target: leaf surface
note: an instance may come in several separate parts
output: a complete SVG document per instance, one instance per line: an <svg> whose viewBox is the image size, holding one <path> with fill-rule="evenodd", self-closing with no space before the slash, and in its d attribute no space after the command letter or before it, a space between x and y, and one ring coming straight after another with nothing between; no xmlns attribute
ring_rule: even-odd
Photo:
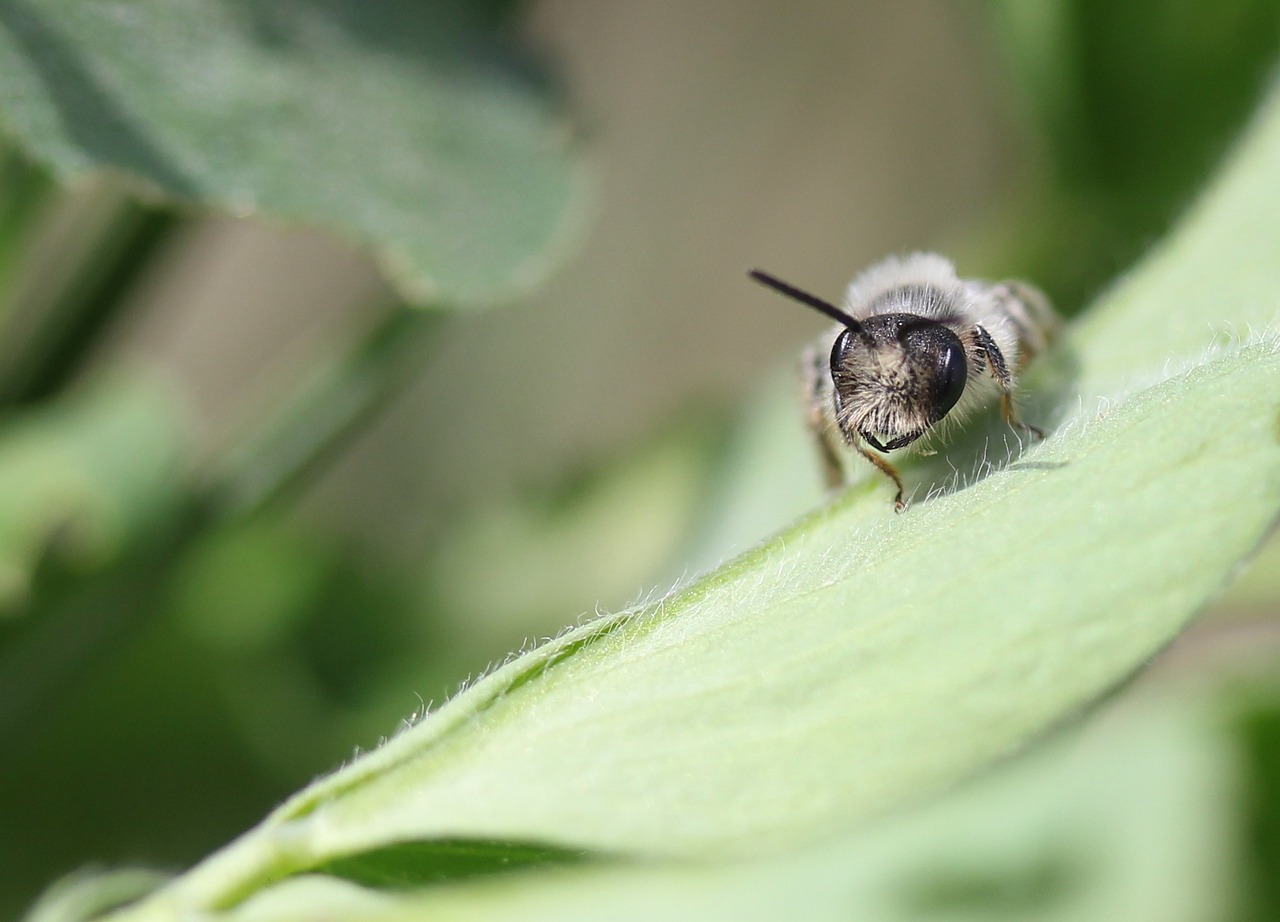
<svg viewBox="0 0 1280 922"><path fill-rule="evenodd" d="M125 173L160 196L240 214L259 213L322 226L372 249L406 298L465 307L504 298L541 277L573 222L579 183L566 121L543 80L501 46L465 2L203 2L199 0L106 0L102 2L1 0L0 13L0 122L17 141L64 180L103 170Z"/></svg>

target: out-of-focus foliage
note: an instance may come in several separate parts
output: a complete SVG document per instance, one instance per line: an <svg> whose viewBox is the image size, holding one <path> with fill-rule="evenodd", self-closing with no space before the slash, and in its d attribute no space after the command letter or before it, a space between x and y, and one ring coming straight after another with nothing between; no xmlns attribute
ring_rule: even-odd
<svg viewBox="0 0 1280 922"><path fill-rule="evenodd" d="M1099 287L1124 269L1158 238L1187 205L1265 90L1280 50L1280 6L1269 0L1235 0L1208 4L1190 0L1138 0L1117 4L1104 0L989 0L1011 76L1012 92L1038 138L1042 170L1021 196L1018 219L996 234L1010 245L1003 256L1046 287L1063 309L1075 313Z"/></svg>
<svg viewBox="0 0 1280 922"><path fill-rule="evenodd" d="M24 433L58 431L92 482L83 531L48 530L46 476L65 465L23 465L0 497L0 534L30 537L0 548L0 564L17 560L29 617L0 622L0 690L0 710L23 714L0 738L0 917L18 912L54 876L91 862L181 868L244 831L290 791L408 724L503 655L600 607L612 609L751 546L820 499L788 380L759 391L725 440L723 422L633 432L624 451L579 463L556 484L491 483L476 464L482 507L400 505L433 525L431 547L369 542L285 501L233 522L187 519L158 435L175 424L89 385L72 394L105 334L120 335L119 296L159 253L125 234L139 214L107 210L69 260L58 248L25 260L53 196L46 167L66 178L104 167L164 198L318 222L378 253L406 294L471 305L508 295L539 277L558 251L577 199L571 137L554 95L511 46L518 3L154 3L0 0L0 125L28 153L5 152L0 184L0 378L0 479ZM1276 919L1275 696L1237 682L1230 657L1222 679L1236 693L1215 717L1216 695L1173 693L1115 716L947 798L806 848L737 866L580 867L578 847L453 840L383 847L323 867L350 880L295 878L234 909L248 920L341 911L393 918L574 917L673 914L861 918ZM991 0L991 93L1024 114L1013 207L979 234L951 235L991 272L1035 278L1069 314L1159 238L1190 201L1262 95L1278 43L1280 11L1273 2ZM1090 345L1076 373L1093 394L1129 392L1141 367L1173 374L1211 338L1227 352L1251 332L1200 312L1220 278L1174 252L1146 300L1164 311L1081 332ZM591 306L596 323L544 368L505 327L492 327L474 367L515 367L527 379L567 372L590 393L582 357L646 356L651 344L635 315L659 312L644 298L606 297ZM532 451L507 424L562 412L513 389L463 393L440 386L439 407L480 420L506 453ZM1237 237L1217 241L1213 265L1246 282L1273 259L1271 203L1240 189ZM50 891L42 918L81 917L157 885L157 875L127 872L99 879L85 873ZM681 75L688 61L652 52L652 36L604 33L582 42L610 56L613 76L648 86L648 66ZM1268 626L1280 599L1265 555L1232 605L1246 607L1259 639L1244 646L1274 669ZM1073 454L1059 471L1009 469L938 507L1065 478L1084 464ZM30 337L14 329L42 299L14 300L14 280L33 264L52 319ZM674 163L730 120L675 118L666 150ZM1029 393L1029 412L1063 411L1071 370L1060 364ZM802 165L814 130L788 96L779 148ZM1265 328L1275 287L1261 282L1232 302ZM761 32L736 74L787 50L792 36ZM864 90L896 110L916 111L918 87L879 83ZM1225 474L1236 459L1210 438L1201 456L1166 461ZM645 167L625 176L619 204L661 200ZM969 530L938 554L971 553L979 576L990 535ZM650 273L670 273L673 247L636 234ZM759 251L711 268L693 246L677 254L708 277L747 267ZM757 215L778 191L765 182L720 219ZM1020 590L999 579L987 589L996 610L1019 604ZM596 264L606 294L643 285ZM734 646L727 642L687 665L687 683ZM171 218L141 208L141 225L170 240ZM918 484L951 472L940 457L911 472ZM730 81L764 111L774 103L750 81ZM1016 697L1041 676L1033 662L1010 688ZM891 131L882 139L911 170L912 154ZM590 751L566 762L565 779L595 764ZM709 61L727 53L713 38L696 46ZM1166 686L1200 673L1184 665L1166 673ZM676 317L704 306L695 285ZM852 500L859 509L886 512L879 497ZM599 347L606 323L628 334ZM1124 626L1126 613L1107 610L1108 630ZM1172 428L1177 407L1151 407ZM448 434L423 452L453 451ZM188 500L204 485L187 470ZM1149 469L1134 462L1135 494ZM840 207L862 208L836 187ZM632 682L634 696L664 692Z"/></svg>
<svg viewBox="0 0 1280 922"><path fill-rule="evenodd" d="M685 574L686 561L679 556L702 514L702 498L721 473L715 446L720 427L703 415L664 434L654 434L641 447L602 470L588 472L562 488L530 495L524 502L505 501L474 512L461 519L430 565L426 591L437 605L476 627L457 641L477 644L477 651L515 647L542 626L573 618L576 605L580 616L595 615L598 605L619 606L653 590L652 581L665 575L671 582Z"/></svg>
<svg viewBox="0 0 1280 922"><path fill-rule="evenodd" d="M234 518L270 498L260 490L237 505L244 484L282 492L379 403L406 351L373 339L346 364L308 377L326 386L290 403L279 428L229 447L215 463L196 466L168 384L106 388L86 374L109 336L119 336L128 297L182 224L172 213L121 201L113 177L153 202L316 223L373 250L407 299L441 306L474 306L510 297L543 276L563 251L583 195L572 127L553 87L509 33L514 3L395 3L62 4L6 0L0 4L0 121L10 142L0 179L0 405L0 604L25 616L0 627L0 827L24 833L0 836L0 914L11 914L49 877L96 856L131 856L164 864L189 861L250 823L269 804L361 745L372 745L420 704L419 689L443 698L465 672L452 648L435 642L437 616L423 596L416 567L397 569L338 538L309 529L280 509ZM419 337L421 321L388 323L381 339ZM47 172L81 191L77 199L54 189Z"/></svg>
<svg viewBox="0 0 1280 922"><path fill-rule="evenodd" d="M0 80L6 87L0 122L31 153L66 181L100 169L123 172L148 191L180 202L320 224L372 248L408 299L452 306L483 304L525 288L545 274L572 221L577 187L569 127L540 76L493 37L493 12L464 2L226 2L4 2L0 4Z"/></svg>
<svg viewBox="0 0 1280 922"><path fill-rule="evenodd" d="M99 387L27 414L11 415L0 431L0 617L16 615L28 598L34 573L41 562L82 571L103 567L151 530L177 502L184 469L177 408L150 383L138 381Z"/></svg>

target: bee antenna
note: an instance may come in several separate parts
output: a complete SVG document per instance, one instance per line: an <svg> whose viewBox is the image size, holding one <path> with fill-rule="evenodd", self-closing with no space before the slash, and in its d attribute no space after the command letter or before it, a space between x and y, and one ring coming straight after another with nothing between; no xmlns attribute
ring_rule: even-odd
<svg viewBox="0 0 1280 922"><path fill-rule="evenodd" d="M747 274L754 280L780 293L815 309L857 333L862 333L862 324L846 312L827 301L793 286L761 270L753 269Z"/></svg>

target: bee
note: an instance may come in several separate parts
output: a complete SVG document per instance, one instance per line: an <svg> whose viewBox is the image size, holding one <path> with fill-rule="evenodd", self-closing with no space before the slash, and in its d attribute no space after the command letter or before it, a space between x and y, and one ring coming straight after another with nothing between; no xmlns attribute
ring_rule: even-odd
<svg viewBox="0 0 1280 922"><path fill-rule="evenodd" d="M897 450L918 448L941 429L962 423L969 415L998 399L1005 422L1039 439L1044 431L1019 419L1013 400L1018 372L1050 343L1060 324L1046 297L1031 285L1018 281L987 282L958 279L952 262L936 254L918 253L884 260L859 274L848 287L843 309L757 269L748 273L753 279L830 317L837 325L804 354L802 362L808 425L815 436L828 486L835 489L845 482L841 446L847 446L883 472L896 485L895 508L900 513L906 506L901 475L886 455Z"/></svg>

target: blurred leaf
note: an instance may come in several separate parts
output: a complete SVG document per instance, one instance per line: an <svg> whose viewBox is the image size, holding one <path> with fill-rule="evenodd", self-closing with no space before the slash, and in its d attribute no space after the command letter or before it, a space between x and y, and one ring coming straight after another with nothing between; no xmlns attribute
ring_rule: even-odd
<svg viewBox="0 0 1280 922"><path fill-rule="evenodd" d="M686 563L690 572L702 572L713 568L757 543L760 536L779 530L822 500L824 488L812 438L803 419L798 370L794 361L765 378L758 390L747 399L733 424L728 444L713 475L710 504Z"/></svg>
<svg viewBox="0 0 1280 922"><path fill-rule="evenodd" d="M93 653L43 698L31 721L6 734L0 752L0 864L0 918L9 919L40 890L40 884L80 866L144 861L173 869L185 866L249 825L288 792L315 776L317 760L282 778L246 745L245 735L220 683L226 669L215 651L196 645L157 610L153 593L140 592L122 602L133 604L120 616L94 610L79 613L90 624L68 623L66 644L73 647L98 628L93 619L111 618L111 633L99 639ZM12 709L11 681L5 681L0 720ZM144 576L148 589L162 578L153 568ZM328 761L351 751L349 742L340 750L329 750ZM41 681L30 669L18 676ZM295 715L304 726L312 715Z"/></svg>
<svg viewBox="0 0 1280 922"><path fill-rule="evenodd" d="M1226 0L1214 4L1190 0L1037 0L990 0L988 5L1016 86L1046 159L1045 187L1018 195L1025 210L1016 226L1008 228L1010 248L1026 261L1026 271L1073 313L1093 291L1162 235L1207 176L1258 101L1280 53L1280 6L1272 0Z"/></svg>
<svg viewBox="0 0 1280 922"><path fill-rule="evenodd" d="M173 614L201 645L224 652L254 652L274 646L294 628L310 602L323 590L331 555L314 540L309 540L277 517L261 516L204 533L184 557L172 577Z"/></svg>
<svg viewBox="0 0 1280 922"><path fill-rule="evenodd" d="M32 237L32 231L43 208L49 201L52 184L46 172L33 164L7 143L0 142L0 321L7 321L13 310L14 282L24 258L28 256Z"/></svg>
<svg viewBox="0 0 1280 922"><path fill-rule="evenodd" d="M62 566L84 570L102 565L134 538L145 533L176 502L183 480L182 436L172 400L151 381L120 381L81 392L8 418L0 431L0 613L9 611L24 598L36 565L47 552Z"/></svg>
<svg viewBox="0 0 1280 922"><path fill-rule="evenodd" d="M30 911L28 918L31 922L68 922L72 920L88 919L134 900L163 883L167 876L156 872L140 870L125 869L108 872L79 872L60 881L48 890Z"/></svg>
<svg viewBox="0 0 1280 922"><path fill-rule="evenodd" d="M136 907L141 918L230 906L300 871L399 842L463 837L545 843L604 852L691 857L761 853L835 834L944 788L1030 740L1117 686L1171 640L1269 530L1280 507L1280 348L1274 334L1241 344L1229 333L1267 325L1280 312L1280 95L1276 95L1224 178L1169 242L1113 292L1068 337L1078 370L1073 389L1058 383L1056 433L1009 464L988 444L968 456L983 477L966 487L936 483L939 494L897 517L890 512L883 478L870 478L750 553L665 599L626 613L601 618L509 663L388 744L298 794L255 829Z"/></svg>
<svg viewBox="0 0 1280 922"><path fill-rule="evenodd" d="M350 753L355 742L372 747L420 700L414 692L423 688L423 664L434 660L435 640L416 623L416 584L395 568L370 562L350 542L319 535L282 509L231 522L204 532L186 551L167 586L166 613L182 642L208 666L205 680L216 693L239 736L238 743L275 777L291 785ZM457 679L440 687L456 687Z"/></svg>
<svg viewBox="0 0 1280 922"><path fill-rule="evenodd" d="M345 0L207 3L196 0L113 0L102 2L0 0L0 120L31 154L68 181L101 169L127 172L151 192L240 214L259 212L325 226L372 249L408 299L463 307L505 297L541 277L574 218L578 186L565 119L541 82L486 32L490 11L470 12L465 2L416 3L406 0L369 4Z"/></svg>
<svg viewBox="0 0 1280 922"><path fill-rule="evenodd" d="M1259 922L1280 918L1280 833L1280 699L1273 691L1269 700L1257 702L1239 721L1246 756L1247 778L1244 813L1246 818L1243 880L1244 908L1243 919Z"/></svg>
<svg viewBox="0 0 1280 922"><path fill-rule="evenodd" d="M1149 195L1166 210L1176 206L1167 195L1171 189L1187 193L1221 153L1235 128L1251 111L1280 50L1280 8L1270 0L1230 0L1212 5L1190 0L1135 0L1121 5L1100 0L1047 0L1034 4L994 0L991 5L1032 115L1049 136L1048 148L1067 184L1106 187L1122 211Z"/></svg>
<svg viewBox="0 0 1280 922"><path fill-rule="evenodd" d="M656 580L680 577L669 571L702 501L717 432L709 420L703 417L679 424L611 464L601 466L556 491L546 490L514 500L493 502L460 520L433 561L429 576L432 599L454 622L466 625L465 637L457 637L467 668L477 668L528 640L560 629L566 611L592 612L599 605L621 605L631 601Z"/></svg>

